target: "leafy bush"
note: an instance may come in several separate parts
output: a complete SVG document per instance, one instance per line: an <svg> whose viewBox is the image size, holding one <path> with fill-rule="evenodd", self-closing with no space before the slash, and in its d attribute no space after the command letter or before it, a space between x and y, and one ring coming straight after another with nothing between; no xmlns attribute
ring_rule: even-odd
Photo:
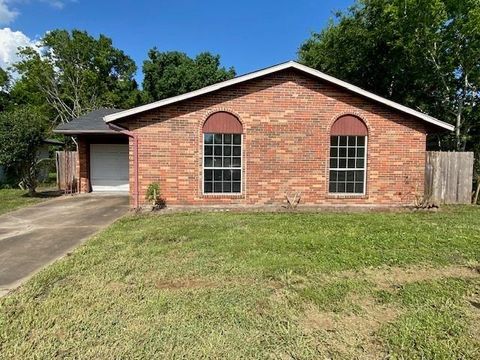
<svg viewBox="0 0 480 360"><path fill-rule="evenodd" d="M157 209L165 207L165 200L161 197L160 192L160 185L156 182L152 182L154 183L150 183L147 189L146 195L146 199L151 203L154 209Z"/></svg>

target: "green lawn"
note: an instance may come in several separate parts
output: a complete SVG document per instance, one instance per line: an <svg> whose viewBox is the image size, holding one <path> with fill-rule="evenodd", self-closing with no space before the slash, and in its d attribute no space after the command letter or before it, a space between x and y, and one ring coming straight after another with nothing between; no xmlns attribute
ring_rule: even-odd
<svg viewBox="0 0 480 360"><path fill-rule="evenodd" d="M30 205L35 204L45 199L45 198L39 196L37 197L30 197L26 191L19 189L0 189L0 214L2 214L16 209L22 207Z"/></svg>
<svg viewBox="0 0 480 360"><path fill-rule="evenodd" d="M464 359L480 359L480 207L451 207L436 213L184 213L161 215L127 216L93 238L71 255L41 272L20 289L0 300L0 358L110 358L317 359L321 358Z"/></svg>

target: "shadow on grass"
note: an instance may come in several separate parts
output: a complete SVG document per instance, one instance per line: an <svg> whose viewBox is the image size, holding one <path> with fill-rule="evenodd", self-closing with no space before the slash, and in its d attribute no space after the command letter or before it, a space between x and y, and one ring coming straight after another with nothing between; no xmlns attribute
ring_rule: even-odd
<svg viewBox="0 0 480 360"><path fill-rule="evenodd" d="M27 193L23 195L22 196L22 197L27 198L54 198L63 195L63 191L55 189L51 189L49 190L38 191L34 194L31 194Z"/></svg>

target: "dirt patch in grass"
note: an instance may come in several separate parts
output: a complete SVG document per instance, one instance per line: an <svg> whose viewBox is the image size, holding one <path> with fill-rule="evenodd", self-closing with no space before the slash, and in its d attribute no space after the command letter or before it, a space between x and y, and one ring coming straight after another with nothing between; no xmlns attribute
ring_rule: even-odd
<svg viewBox="0 0 480 360"><path fill-rule="evenodd" d="M401 314L401 310L393 306L376 304L373 297L357 297L351 300L356 303L360 310L356 313L338 313L329 311L325 312L319 311L317 307L313 306L309 306L306 310L303 318L300 323L304 330L308 334L315 334L319 342L318 347L325 349L326 356L331 357L364 359L381 358L385 356L383 341L377 335L377 331L384 325L395 320Z"/></svg>
<svg viewBox="0 0 480 360"><path fill-rule="evenodd" d="M345 278L358 277L376 284L377 288L386 290L398 287L406 284L423 281L434 280L444 278L462 278L467 279L480 278L480 274L478 271L478 265L473 266L451 266L439 268L424 266L412 266L404 268L400 267L394 267L371 269L364 269L360 271L349 271L337 273L335 277Z"/></svg>
<svg viewBox="0 0 480 360"><path fill-rule="evenodd" d="M394 322L405 313L406 309L396 302L384 303L375 298L374 291L382 290L392 294L405 285L418 282L431 281L447 278L480 279L478 266L452 266L441 268L437 268L422 266L412 266L405 268L396 267L392 268L366 269L355 272L349 271L332 274L326 277L323 290L324 292L326 284L333 284L347 280L367 281L371 286L370 290L366 289L363 293L357 289L350 289L339 311L322 308L311 302L307 304L304 313L299 322L305 334L313 336L316 340L318 349L324 349L326 358L353 358L360 359L383 358L387 356L384 340L379 334L379 330ZM479 292L469 296L471 325L480 323L480 303ZM472 325L476 328L471 329L472 336L476 339L480 339L480 331L477 326Z"/></svg>

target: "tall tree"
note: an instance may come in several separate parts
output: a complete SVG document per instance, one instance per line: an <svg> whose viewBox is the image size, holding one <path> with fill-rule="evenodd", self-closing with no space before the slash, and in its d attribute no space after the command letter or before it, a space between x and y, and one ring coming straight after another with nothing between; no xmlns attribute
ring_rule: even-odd
<svg viewBox="0 0 480 360"><path fill-rule="evenodd" d="M378 94L413 107L456 125L455 138L444 136L442 147L462 150L472 147L475 127L480 123L479 101L480 81L480 0L358 0L348 11L338 13L326 29L313 35L300 46L299 57L301 62Z"/></svg>
<svg viewBox="0 0 480 360"><path fill-rule="evenodd" d="M175 51L169 52L160 52L155 48L148 52L148 58L143 65L143 71L144 75L143 88L149 100L154 101L188 92L222 81L227 80L235 76L235 72L233 68L226 69L220 65L220 56L211 54L207 52L201 53L192 59L184 53Z"/></svg>
<svg viewBox="0 0 480 360"><path fill-rule="evenodd" d="M20 51L21 59L14 67L20 75L20 79L13 86L12 95L17 102L40 105L46 102L51 108L56 122L63 123L81 115L90 110L103 106L126 107L135 106L139 95L136 82L133 77L136 70L136 66L133 60L122 51L114 47L110 38L101 35L96 39L84 31L74 30L70 32L63 30L55 30L47 33L42 39L39 48L25 48Z"/></svg>

